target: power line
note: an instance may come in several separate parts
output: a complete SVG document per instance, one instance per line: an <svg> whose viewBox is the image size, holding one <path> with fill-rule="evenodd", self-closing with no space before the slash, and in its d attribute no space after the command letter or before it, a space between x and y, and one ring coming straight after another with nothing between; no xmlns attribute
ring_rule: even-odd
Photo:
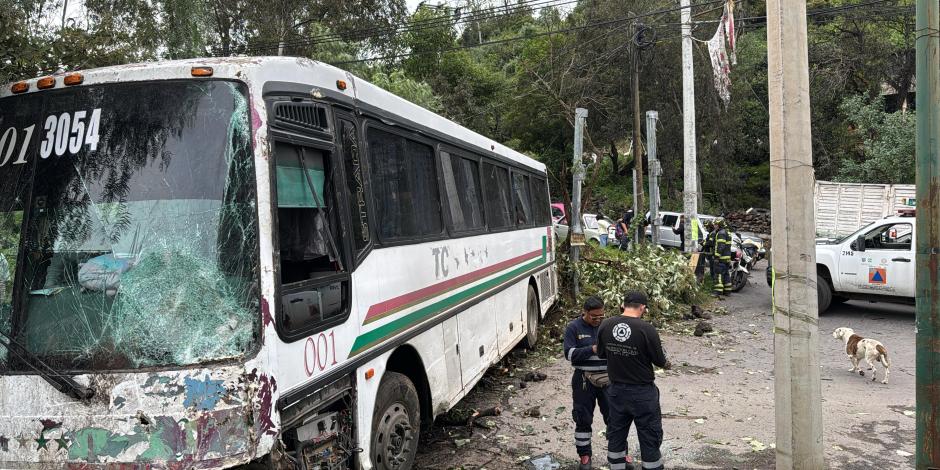
<svg viewBox="0 0 940 470"><path fill-rule="evenodd" d="M432 51L418 51L346 61L342 61L331 63L336 66L381 60L399 59L416 55L445 53L486 46L501 44L540 37L567 33L592 28L597 28L667 13L678 11L688 7L674 7L646 13L599 22L556 30L517 36L471 45L467 45ZM722 3L726 0L711 0L694 6L701 6Z"/></svg>
<svg viewBox="0 0 940 470"><path fill-rule="evenodd" d="M536 6L543 5L541 8L553 7L577 2L577 0L531 0L527 3L523 2L515 5L498 6L480 10L468 16L461 16L452 20L449 16L442 16L425 20L398 25L386 26L378 26L342 33L329 33L293 41L294 42L303 41L332 42L352 38L370 39L385 34L397 34L448 25L453 26L458 24L479 21L497 16L508 15ZM257 43L252 47L257 49L261 46L274 46L281 41L266 41ZM462 6L454 7L454 12L473 7L469 4ZM497 13L501 8L505 13Z"/></svg>
<svg viewBox="0 0 940 470"><path fill-rule="evenodd" d="M385 36L396 35L420 31L443 26L453 26L490 19L496 19L528 10L541 10L579 2L577 0L531 0L527 2L521 2L514 5L508 5L493 7L479 11L469 16L462 16L458 19L452 20L449 16L445 16L401 25L375 27L352 31L345 33L331 33L288 41L272 41L256 42L250 45L237 49L236 53L248 54L254 52L274 50L279 46L288 47L293 47L317 44L326 44L346 40L356 40L361 41L377 39ZM712 0L704 3L697 3L690 7L719 3ZM465 5L461 7L454 7L455 11L469 6Z"/></svg>
<svg viewBox="0 0 940 470"><path fill-rule="evenodd" d="M346 40L362 41L388 36L420 31L445 26L453 26L509 16L532 9L539 10L557 7L578 2L578 0L532 0L511 5L498 6L480 10L469 15L452 18L448 15L421 21L415 21L404 24L388 26L379 26L341 33L330 33L289 41L284 41L283 46L288 47L336 42ZM282 41L264 41L255 43L239 50L241 52L248 52L275 49ZM454 11L469 8L469 4L459 7L455 7Z"/></svg>
<svg viewBox="0 0 940 470"><path fill-rule="evenodd" d="M813 17L826 15L880 4L896 0L872 0L868 2L844 5L836 7L824 8L807 12L807 17ZM765 16L753 16L749 17L735 18L736 22L738 21L743 22L761 20L766 21L767 17ZM717 24L722 20L704 20L695 22L698 24ZM892 8L896 8L900 11L907 11L909 7L897 5ZM909 10L913 13L914 8L912 5Z"/></svg>

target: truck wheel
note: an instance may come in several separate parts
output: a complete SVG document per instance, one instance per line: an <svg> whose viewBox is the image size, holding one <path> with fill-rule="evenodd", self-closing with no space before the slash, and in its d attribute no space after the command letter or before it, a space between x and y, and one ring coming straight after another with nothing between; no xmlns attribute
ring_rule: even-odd
<svg viewBox="0 0 940 470"><path fill-rule="evenodd" d="M832 300L832 290L828 281L824 277L819 277L817 281L818 312L820 315L828 309Z"/></svg>
<svg viewBox="0 0 940 470"><path fill-rule="evenodd" d="M407 470L411 468L415 459L420 427L420 403L415 386L406 375L388 371L384 375L378 389L372 424L371 459L375 470Z"/></svg>
<svg viewBox="0 0 940 470"><path fill-rule="evenodd" d="M534 349L538 340L538 329L540 313L540 308L537 295L534 288L530 285L528 288L527 301L527 312L526 335L524 339L524 346L528 349Z"/></svg>

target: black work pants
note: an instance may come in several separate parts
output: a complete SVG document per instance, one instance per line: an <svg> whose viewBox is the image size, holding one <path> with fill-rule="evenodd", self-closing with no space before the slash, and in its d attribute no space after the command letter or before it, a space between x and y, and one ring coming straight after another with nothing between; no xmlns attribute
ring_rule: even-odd
<svg viewBox="0 0 940 470"><path fill-rule="evenodd" d="M586 380L581 370L576 369L572 377L572 389L573 401L572 416L575 423L575 445L579 456L592 455L591 443L593 434L592 429L595 409L595 405L600 408L604 423L608 423L608 401L606 396L605 389L596 387Z"/></svg>
<svg viewBox="0 0 940 470"><path fill-rule="evenodd" d="M655 384L635 385L612 383L606 388L610 407L610 421L608 425L608 461L610 470L622 470L626 469L627 441L630 425L635 423L637 429L642 461L644 469L664 469L664 462L660 449L663 439L662 420L658 389Z"/></svg>

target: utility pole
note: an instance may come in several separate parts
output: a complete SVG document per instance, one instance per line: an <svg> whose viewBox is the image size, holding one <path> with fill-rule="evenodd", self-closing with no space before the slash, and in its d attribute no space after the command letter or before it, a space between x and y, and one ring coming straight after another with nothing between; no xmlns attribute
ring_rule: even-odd
<svg viewBox="0 0 940 470"><path fill-rule="evenodd" d="M658 121L658 111L647 111L646 116L647 134L647 152L649 160L649 183L650 213L652 224L651 232L653 245L658 246L660 242L659 235L659 229L661 222L659 219L659 206L660 202L658 180L661 173L660 163L657 157L656 126Z"/></svg>
<svg viewBox="0 0 940 470"><path fill-rule="evenodd" d="M572 193L573 197L572 201L570 225L571 229L570 244L570 254L572 266L573 290L575 302L579 295L578 264L580 247L584 245L584 238L581 220L581 186L585 173L585 168L582 161L583 147L583 131L588 113L585 108L577 108L575 112L572 174Z"/></svg>
<svg viewBox="0 0 940 470"><path fill-rule="evenodd" d="M814 180L811 141L806 5L805 0L768 0L766 4L769 91L771 206L774 215L772 225L774 267L778 277L775 283L774 318L776 469L824 469L820 374L818 352L819 343L813 188Z"/></svg>
<svg viewBox="0 0 940 470"><path fill-rule="evenodd" d="M940 37L936 34L940 26L940 0L916 0L916 82L918 86L916 98L917 115L916 124L916 195L916 362L916 469L940 468L940 396L937 385L940 375L940 353L937 348L940 332L940 273L937 268L940 258L940 227L937 223L940 212L940 151L937 144L940 137Z"/></svg>
<svg viewBox="0 0 940 470"><path fill-rule="evenodd" d="M62 18L61 25L61 29L65 28L67 12L68 4L68 0L64 0L63 5Z"/></svg>
<svg viewBox="0 0 940 470"><path fill-rule="evenodd" d="M691 23L691 15L690 0L681 0L682 44L683 117L684 143L684 190L683 194L685 222L685 252L690 253L698 250L698 242L697 237L693 236L693 227L697 227L698 207L697 157L696 153L695 100Z"/></svg>
<svg viewBox="0 0 940 470"><path fill-rule="evenodd" d="M632 89L634 114L633 137L633 151L636 171L636 176L634 179L635 197L635 208L634 217L645 217L640 212L645 206L643 175L644 171L643 156L641 148L641 133L640 129L641 123L641 115L639 97L639 69L640 47L634 40L633 54ZM641 242L645 240L644 231L642 224L635 235L634 233L634 240ZM633 23L634 35L637 29L637 23Z"/></svg>

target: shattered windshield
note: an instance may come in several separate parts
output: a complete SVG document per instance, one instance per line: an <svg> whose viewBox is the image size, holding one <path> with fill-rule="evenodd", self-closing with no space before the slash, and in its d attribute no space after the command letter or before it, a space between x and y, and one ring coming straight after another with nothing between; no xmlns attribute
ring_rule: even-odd
<svg viewBox="0 0 940 470"><path fill-rule="evenodd" d="M258 268L255 187L245 86L233 82L189 80L92 86L6 98L0 101L0 304L0 327L29 351L54 367L66 370L124 369L151 366L179 366L239 356L253 349L258 327ZM0 348L1 369L25 369Z"/></svg>

